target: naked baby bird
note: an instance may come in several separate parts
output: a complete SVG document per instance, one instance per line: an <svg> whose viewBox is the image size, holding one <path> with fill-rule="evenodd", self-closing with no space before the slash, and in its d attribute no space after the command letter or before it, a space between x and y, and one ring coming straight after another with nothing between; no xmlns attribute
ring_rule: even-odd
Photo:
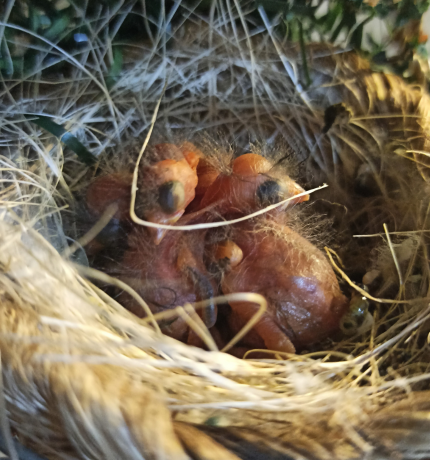
<svg viewBox="0 0 430 460"><path fill-rule="evenodd" d="M339 329L339 323L348 308L348 302L341 292L335 275L325 256L307 240L282 223L282 216L294 205L309 199L302 188L283 171L264 156L254 153L244 154L232 160L228 170L222 172L193 144L187 142L180 144L157 144L150 149L153 160L140 168L136 206L136 215L150 222L174 225L184 225L230 219L243 216L290 198L285 204L270 212L264 226L257 219L233 226L229 240L212 244L214 230L184 231L169 231L142 227L131 222L129 212L131 173L120 172L97 178L89 187L86 195L88 208L98 217L110 203L116 202L119 208L113 219L128 226L128 242L122 258L117 265L117 275L139 292L155 313L224 293L255 292L263 295L268 301L268 311L243 340L243 345L252 348L263 348L291 352L323 339ZM247 303L232 303L226 324L218 324L226 317L218 318L215 304L200 314L206 326L227 329L230 335L235 335L255 313L255 307ZM182 341L190 342L190 331L183 317L161 324L163 332ZM119 298L124 306L140 316L141 311L132 298L122 293ZM208 260L222 263L222 274L217 278L209 269Z"/></svg>

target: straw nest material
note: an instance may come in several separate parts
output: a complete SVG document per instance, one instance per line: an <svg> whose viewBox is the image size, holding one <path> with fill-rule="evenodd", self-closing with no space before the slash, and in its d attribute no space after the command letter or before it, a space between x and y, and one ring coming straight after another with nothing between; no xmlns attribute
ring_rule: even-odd
<svg viewBox="0 0 430 460"><path fill-rule="evenodd" d="M299 48L279 41L262 10L267 31L254 27L245 7L239 11L229 2L214 6L214 14L207 21L190 11L182 26L172 32L168 17L160 19L159 32L146 42L129 46L127 68L109 93L102 81L108 44L99 39L90 50L74 58L64 55L72 70L59 81L44 81L36 74L23 81L7 81L2 88L0 266L0 346L2 371L1 426L6 445L13 447L12 436L47 458L165 459L312 458L323 459L382 458L429 458L430 393L428 389L429 275L427 240L428 223L429 97L421 88L408 85L398 77L371 72L368 63L352 52L321 45L308 46L305 65ZM346 291L365 275L370 285L371 325L352 337L337 336L310 353L289 356L269 355L267 360L240 360L223 353L194 348L159 334L150 320L136 318L90 281L116 282L85 266L85 254L77 243L70 249L73 227L64 228L62 219L73 222L74 197L92 172L56 139L30 122L29 114L50 116L80 138L96 156L109 155L119 161L128 161L127 146L144 140L166 82L155 128L159 137L174 138L176 132L191 139L204 130L213 139L227 139L239 151L246 151L251 141L292 152L300 166L302 181L308 188L326 183L330 186L312 195L315 212L329 216L336 234L328 252ZM330 107L342 103L323 130ZM248 295L250 301L265 303L258 295ZM305 86L307 67L312 85ZM186 307L176 313L188 315Z"/></svg>

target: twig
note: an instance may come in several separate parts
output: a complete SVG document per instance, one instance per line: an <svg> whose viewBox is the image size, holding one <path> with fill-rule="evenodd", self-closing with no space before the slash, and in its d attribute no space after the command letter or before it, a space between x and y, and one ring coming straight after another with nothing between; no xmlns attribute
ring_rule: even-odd
<svg viewBox="0 0 430 460"><path fill-rule="evenodd" d="M381 303L394 304L392 303L401 304L415 304L421 301L430 301L430 297L414 299L412 300L402 300L390 299L378 298L374 297L357 285L347 276L345 272L340 269L338 265L334 261L332 254L338 255L332 249L325 247L326 252L328 257L334 268L348 284L365 297L376 302Z"/></svg>
<svg viewBox="0 0 430 460"><path fill-rule="evenodd" d="M398 260L394 250L388 230L388 229L385 223L384 222L383 226L389 247L398 273L400 286L400 289L402 289L404 283L403 278Z"/></svg>
<svg viewBox="0 0 430 460"><path fill-rule="evenodd" d="M85 246L95 238L106 226L114 216L118 209L118 204L114 203L108 206L100 218L94 226L81 238L63 251L62 256L67 259L72 254L80 248Z"/></svg>
<svg viewBox="0 0 430 460"><path fill-rule="evenodd" d="M141 307L156 331L161 334L161 331L158 324L155 320L155 318L147 303L139 296L135 290L125 283L119 280L99 271L89 267L85 267L81 265L77 264L73 264L77 270L79 272L85 276L92 278L97 279L116 286L125 291L137 301Z"/></svg>

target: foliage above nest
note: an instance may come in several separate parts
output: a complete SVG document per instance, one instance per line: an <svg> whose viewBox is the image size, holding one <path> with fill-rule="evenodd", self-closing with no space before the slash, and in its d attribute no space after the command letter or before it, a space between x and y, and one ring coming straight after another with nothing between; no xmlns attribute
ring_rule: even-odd
<svg viewBox="0 0 430 460"><path fill-rule="evenodd" d="M82 0L71 2L64 0L51 1L43 0L21 0L9 2L4 20L10 24L31 31L33 35L27 35L21 30L7 27L3 30L4 38L1 45L0 69L5 76L27 76L35 71L53 72L64 71L64 58L58 53L47 48L47 41L54 43L74 56L98 49L100 40L98 35L103 34L109 38L110 48L105 65L104 74L108 88L114 83L122 68L124 59L122 44L135 43L147 39L163 30L162 19L165 12L169 11L171 27L177 28L194 8L202 16L212 15L217 2L209 0L196 2L165 0L135 1L105 0L86 2ZM265 26L260 13L266 14L271 22L275 20L280 23L274 30L281 39L300 43L303 48L306 43L321 41L348 46L362 52L378 66L386 67L400 75L416 78L410 67L415 56L427 57L425 43L428 38L419 31L422 14L429 8L429 0L320 0L316 1L292 0L248 0L240 2L244 11L253 12L247 17L256 25ZM375 17L384 22L387 32L382 41L374 36L366 27ZM167 40L173 31L166 29Z"/></svg>

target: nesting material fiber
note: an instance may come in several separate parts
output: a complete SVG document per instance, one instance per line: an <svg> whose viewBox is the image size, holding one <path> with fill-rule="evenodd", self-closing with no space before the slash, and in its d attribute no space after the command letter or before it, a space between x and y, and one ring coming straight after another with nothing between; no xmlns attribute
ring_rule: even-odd
<svg viewBox="0 0 430 460"><path fill-rule="evenodd" d="M310 46L307 53L312 85L306 89L302 83L303 65L298 48L278 41L270 23L260 10L268 30L254 29L248 3L239 8L229 2L214 5L215 14L207 22L190 10L182 26L175 30L167 47L165 33L172 34L167 17L160 19L160 36L130 47L127 67L109 93L100 81L109 42L72 62L71 77L57 85L31 77L24 81L7 81L2 93L0 182L0 309L2 384L7 411L1 422L4 436L16 434L21 442L47 458L165 459L266 458L371 459L399 458L422 459L430 457L429 425L430 397L428 391L429 275L427 246L428 216L428 155L429 97L422 88L408 85L399 78L373 73L366 62L351 52L320 45ZM364 333L349 337L338 337L308 355L272 356L260 361L240 360L220 352L205 352L159 334L150 321L134 317L90 282L97 275L85 268L85 253L78 249L73 260L62 257L74 228L63 228L63 219L73 222L73 194L82 190L92 172L57 140L24 118L24 114L48 114L80 138L97 155L112 155L118 163L129 161L127 146L143 140L167 80L156 126L157 135L173 139L177 132L190 138L204 130L214 138L234 141L237 151L246 151L249 142L262 141L275 149L280 145L302 163L302 178L308 186L330 185L314 197L317 212L329 214L336 232L334 261L345 279L373 271L376 280L371 291L373 324ZM345 117L336 117L326 134L322 133L326 109L343 102ZM371 238L354 238L359 234L379 234Z"/></svg>

